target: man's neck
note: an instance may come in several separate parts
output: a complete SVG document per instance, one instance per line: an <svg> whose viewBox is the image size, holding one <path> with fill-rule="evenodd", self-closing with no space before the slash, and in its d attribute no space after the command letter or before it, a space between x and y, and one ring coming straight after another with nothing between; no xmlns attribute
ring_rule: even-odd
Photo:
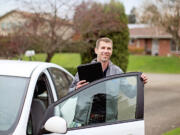
<svg viewBox="0 0 180 135"><path fill-rule="evenodd" d="M99 62L101 62L102 68L103 69L103 73L106 70L109 64L109 61L106 62L99 61ZM98 61L98 60L97 60Z"/></svg>
<svg viewBox="0 0 180 135"><path fill-rule="evenodd" d="M103 71L104 72L107 68L109 64L109 60L108 62L101 62L102 67Z"/></svg>
<svg viewBox="0 0 180 135"><path fill-rule="evenodd" d="M109 60L105 62L100 61L97 57L97 61L101 63L103 71L104 72L106 68L107 70L107 68L109 64Z"/></svg>

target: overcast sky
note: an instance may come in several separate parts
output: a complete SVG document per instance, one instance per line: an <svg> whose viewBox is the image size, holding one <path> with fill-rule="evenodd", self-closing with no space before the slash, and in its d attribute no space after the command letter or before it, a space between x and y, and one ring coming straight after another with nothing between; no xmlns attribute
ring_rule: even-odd
<svg viewBox="0 0 180 135"><path fill-rule="evenodd" d="M17 1L19 0L0 0L0 16L1 16L10 11L14 9L18 9L20 6ZM133 8L131 7L139 7L142 3L144 0L118 0L120 1L124 4L126 13L129 14L131 9ZM109 0L93 0L97 2L103 2L101 3L108 2L109 2Z"/></svg>

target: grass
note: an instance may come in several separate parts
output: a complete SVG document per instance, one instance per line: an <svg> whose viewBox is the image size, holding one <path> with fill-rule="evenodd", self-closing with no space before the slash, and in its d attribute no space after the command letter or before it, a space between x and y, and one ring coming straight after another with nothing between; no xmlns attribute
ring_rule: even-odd
<svg viewBox="0 0 180 135"><path fill-rule="evenodd" d="M76 53L57 53L59 54L55 54L52 59L51 62L52 63L58 64L59 65L63 67L71 68L75 68L82 63L81 62L80 54ZM31 60L36 61L45 61L46 55L47 54L37 54L31 58L33 59ZM29 58L27 57L23 57L23 60L29 60Z"/></svg>
<svg viewBox="0 0 180 135"><path fill-rule="evenodd" d="M52 58L51 62L54 63L55 63L64 67L74 67L75 68L82 63L81 62L80 54L74 53L65 53L63 54L57 54Z"/></svg>
<svg viewBox="0 0 180 135"><path fill-rule="evenodd" d="M180 73L180 58L176 57L170 57L150 56L146 56L130 55L129 60L128 68L127 70L128 72L132 71L136 71L150 73ZM76 53L57 53L59 54L55 54L51 61L53 63L55 63L63 67L68 68L75 68L82 63L81 62L80 54ZM44 54L37 54L31 58L33 59L31 60L38 61L45 61L46 55ZM27 57L22 58L25 60L29 60L29 58Z"/></svg>
<svg viewBox="0 0 180 135"><path fill-rule="evenodd" d="M36 54L34 57L33 55L31 59L34 61L45 61L46 55L47 54L43 54L39 53L41 54ZM28 61L30 60L29 57L24 56L22 59Z"/></svg>
<svg viewBox="0 0 180 135"><path fill-rule="evenodd" d="M128 72L129 71L138 71L150 73L180 73L180 58L176 57L163 57L157 56L143 56L131 55L129 58Z"/></svg>
<svg viewBox="0 0 180 135"><path fill-rule="evenodd" d="M163 134L164 135L180 135L180 128L177 128L175 129Z"/></svg>

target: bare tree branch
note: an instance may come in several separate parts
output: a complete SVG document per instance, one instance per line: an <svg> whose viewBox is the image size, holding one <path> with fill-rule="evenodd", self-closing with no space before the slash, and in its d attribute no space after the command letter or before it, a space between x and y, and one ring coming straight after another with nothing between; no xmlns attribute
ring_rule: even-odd
<svg viewBox="0 0 180 135"><path fill-rule="evenodd" d="M156 4L152 3L149 4L145 6L142 16L140 16L140 21L144 23L148 23L154 25L155 25L163 29L167 32L172 35L174 40L176 44L176 45L180 46L180 1L178 0L156 0Z"/></svg>

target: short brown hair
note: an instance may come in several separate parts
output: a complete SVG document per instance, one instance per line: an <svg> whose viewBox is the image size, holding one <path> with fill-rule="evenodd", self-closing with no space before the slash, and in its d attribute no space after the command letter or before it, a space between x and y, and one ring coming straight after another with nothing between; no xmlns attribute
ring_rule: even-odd
<svg viewBox="0 0 180 135"><path fill-rule="evenodd" d="M98 48L101 41L108 43L111 43L113 47L113 43L111 39L106 37L102 37L104 38L99 38L96 42L96 48Z"/></svg>

